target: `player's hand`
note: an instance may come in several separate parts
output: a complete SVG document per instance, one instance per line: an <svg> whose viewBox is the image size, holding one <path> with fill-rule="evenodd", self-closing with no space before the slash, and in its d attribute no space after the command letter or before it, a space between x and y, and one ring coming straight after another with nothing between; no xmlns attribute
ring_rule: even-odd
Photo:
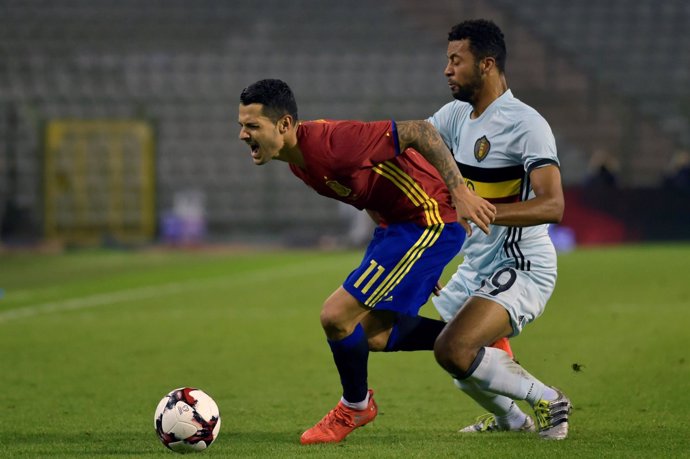
<svg viewBox="0 0 690 459"><path fill-rule="evenodd" d="M440 292L443 287L443 285L438 281L435 286L433 291L433 295L438 297L439 295L440 297Z"/></svg>
<svg viewBox="0 0 690 459"><path fill-rule="evenodd" d="M472 233L470 222L478 226L484 233L489 234L490 231L489 226L495 220L496 214L496 209L494 205L482 198L463 184L455 187L452 193L458 217L458 221L470 237Z"/></svg>

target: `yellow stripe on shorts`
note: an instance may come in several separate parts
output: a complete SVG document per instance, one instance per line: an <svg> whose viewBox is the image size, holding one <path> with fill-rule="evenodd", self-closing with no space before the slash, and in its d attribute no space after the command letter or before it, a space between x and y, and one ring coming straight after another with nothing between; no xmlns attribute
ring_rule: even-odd
<svg viewBox="0 0 690 459"><path fill-rule="evenodd" d="M415 243L401 259L394 268L383 280L377 288L365 302L365 306L372 308L383 298L391 292L411 269L415 263L423 254L426 249L434 245L442 232L445 225L443 223L427 227L419 238Z"/></svg>

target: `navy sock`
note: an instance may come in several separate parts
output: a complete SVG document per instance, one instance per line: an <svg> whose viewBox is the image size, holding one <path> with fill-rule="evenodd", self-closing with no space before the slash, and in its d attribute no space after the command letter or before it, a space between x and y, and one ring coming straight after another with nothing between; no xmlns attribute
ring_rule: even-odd
<svg viewBox="0 0 690 459"><path fill-rule="evenodd" d="M394 325L384 352L403 351L432 350L436 339L445 326L445 322L424 317L416 316L400 315Z"/></svg>
<svg viewBox="0 0 690 459"><path fill-rule="evenodd" d="M367 338L361 325L358 324L351 335L337 341L327 340L331 349L335 363L339 373L343 390L343 398L349 402L356 403L365 400L368 391L367 372L369 349Z"/></svg>

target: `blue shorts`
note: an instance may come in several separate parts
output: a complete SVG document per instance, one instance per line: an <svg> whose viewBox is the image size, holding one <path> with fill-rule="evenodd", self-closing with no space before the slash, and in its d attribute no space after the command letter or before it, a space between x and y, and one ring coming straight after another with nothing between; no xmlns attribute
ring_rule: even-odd
<svg viewBox="0 0 690 459"><path fill-rule="evenodd" d="M457 223L450 223L442 225L433 225L425 228L413 223L397 223L384 227L377 227L360 266L349 275L343 284L344 288L368 308L390 310L409 315L417 315L420 308L427 302L442 274L445 266L458 254L465 239L465 230Z"/></svg>

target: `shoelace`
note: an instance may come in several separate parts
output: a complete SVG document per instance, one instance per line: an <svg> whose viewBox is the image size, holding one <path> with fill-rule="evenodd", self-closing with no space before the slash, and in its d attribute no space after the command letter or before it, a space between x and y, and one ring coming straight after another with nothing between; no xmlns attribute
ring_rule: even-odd
<svg viewBox="0 0 690 459"><path fill-rule="evenodd" d="M496 430L498 427L494 414L488 413L477 417L475 426L476 425L480 426L479 427L478 431L483 432Z"/></svg>
<svg viewBox="0 0 690 459"><path fill-rule="evenodd" d="M550 424L551 414L551 409L550 402L545 400L540 400L534 408L534 410L536 421L540 429L544 429L548 428Z"/></svg>
<svg viewBox="0 0 690 459"><path fill-rule="evenodd" d="M338 406L330 411L326 417L319 423L323 425L341 424L345 425L349 427L354 427L354 423L350 416L349 416Z"/></svg>

